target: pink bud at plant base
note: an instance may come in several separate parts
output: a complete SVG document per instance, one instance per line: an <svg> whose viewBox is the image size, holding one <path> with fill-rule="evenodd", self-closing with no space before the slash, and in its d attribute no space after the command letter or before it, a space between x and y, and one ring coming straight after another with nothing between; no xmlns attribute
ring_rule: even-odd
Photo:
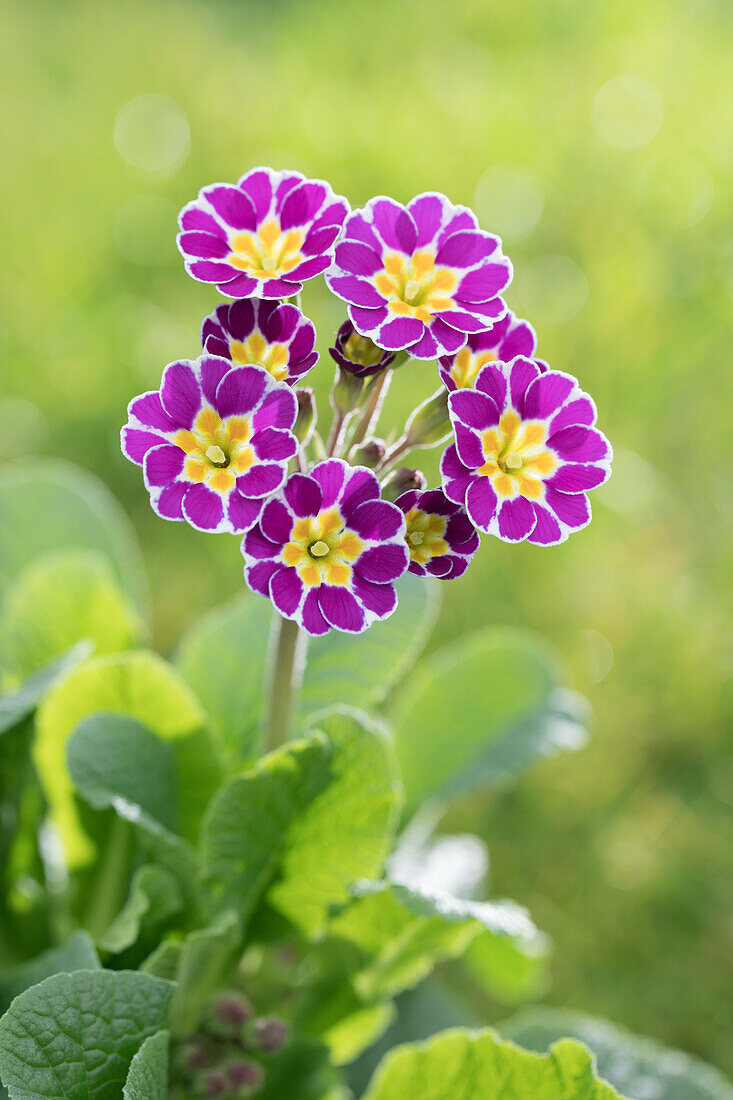
<svg viewBox="0 0 733 1100"><path fill-rule="evenodd" d="M214 1070L206 1075L204 1084L206 1097L212 1100L216 1100L221 1097L228 1096L230 1089L226 1076L221 1070Z"/></svg>
<svg viewBox="0 0 733 1100"><path fill-rule="evenodd" d="M234 1035L237 1035L246 1022L251 1018L252 1011L247 1001L238 994L230 994L220 998L216 1005L214 1015L214 1023L218 1032Z"/></svg>
<svg viewBox="0 0 733 1100"><path fill-rule="evenodd" d="M333 358L345 371L360 377L366 377L380 372L393 363L396 354L384 350L378 346L368 337L360 335L355 329L351 322L347 320L341 327L336 336L335 345L328 350Z"/></svg>
<svg viewBox="0 0 733 1100"><path fill-rule="evenodd" d="M404 466L396 469L382 487L382 498L391 501L395 501L405 492L413 490L422 491L427 487L427 480L421 471Z"/></svg>
<svg viewBox="0 0 733 1100"><path fill-rule="evenodd" d="M353 454L353 458L354 464L366 467L370 469L374 469L378 466L386 451L386 445L382 440L372 439L364 442Z"/></svg>
<svg viewBox="0 0 733 1100"><path fill-rule="evenodd" d="M228 1064L225 1070L226 1077L231 1090L238 1092L242 1090L246 1096L248 1090L260 1087L264 1079L263 1068L257 1063L248 1059L243 1059Z"/></svg>
<svg viewBox="0 0 733 1100"><path fill-rule="evenodd" d="M288 1043L290 1036L290 1029L285 1022L275 1017L261 1018L255 1022L255 1032L260 1049L267 1053L276 1053Z"/></svg>

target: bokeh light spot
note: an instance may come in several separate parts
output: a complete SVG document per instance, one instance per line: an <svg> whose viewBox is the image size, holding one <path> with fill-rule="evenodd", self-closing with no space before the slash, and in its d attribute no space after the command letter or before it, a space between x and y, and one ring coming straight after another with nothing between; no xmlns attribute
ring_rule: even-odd
<svg viewBox="0 0 733 1100"><path fill-rule="evenodd" d="M544 209L544 194L541 182L530 172L520 166L506 165L493 168L484 174L478 182L474 197L474 207L484 228L497 233L507 242L519 241L530 235L538 223Z"/></svg>
<svg viewBox="0 0 733 1100"><path fill-rule="evenodd" d="M144 94L136 97L124 105L117 114L114 130L114 141L118 151L125 161L137 168L152 173L168 173L179 167L184 161L190 149L190 129L186 114L177 103L165 96L153 94Z"/></svg>
<svg viewBox="0 0 733 1100"><path fill-rule="evenodd" d="M613 147L626 150L638 148L650 142L658 132L664 118L664 100L658 89L643 77L623 74L613 78L599 89L594 98L592 110L592 117L595 128L603 140Z"/></svg>

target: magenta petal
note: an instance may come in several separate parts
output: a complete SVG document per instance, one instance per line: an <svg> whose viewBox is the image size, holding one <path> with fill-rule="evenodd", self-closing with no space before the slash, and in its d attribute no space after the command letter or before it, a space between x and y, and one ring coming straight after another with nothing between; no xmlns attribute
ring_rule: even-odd
<svg viewBox="0 0 733 1100"><path fill-rule="evenodd" d="M264 368L257 366L242 366L230 369L223 377L217 388L215 406L220 416L225 419L231 416L248 414L259 403L270 377Z"/></svg>
<svg viewBox="0 0 733 1100"><path fill-rule="evenodd" d="M255 169L242 176L238 182L237 186L249 199L255 211L257 224L263 221L269 210L273 199L272 169Z"/></svg>
<svg viewBox="0 0 733 1100"><path fill-rule="evenodd" d="M241 534L253 527L259 519L262 507L262 501L258 499L250 499L237 491L229 493L226 509L230 527L235 534Z"/></svg>
<svg viewBox="0 0 733 1100"><path fill-rule="evenodd" d="M210 205L227 225L236 230L254 231L257 227L257 217L254 206L249 197L236 186L227 184L216 184L202 190L202 194Z"/></svg>
<svg viewBox="0 0 733 1100"><path fill-rule="evenodd" d="M400 509L390 502L379 500L367 500L354 509L349 518L349 525L362 539L381 541L395 537L404 527L404 517Z"/></svg>
<svg viewBox="0 0 733 1100"><path fill-rule="evenodd" d="M318 514L321 509L322 499L322 493L320 485L312 476L296 473L289 478L284 489L284 493L286 501L292 511L296 516L301 517Z"/></svg>
<svg viewBox="0 0 733 1100"><path fill-rule="evenodd" d="M513 361L510 367L509 388L511 403L515 410L521 415L531 415L525 412L525 396L529 386L540 376L540 370L532 360L521 357Z"/></svg>
<svg viewBox="0 0 733 1100"><path fill-rule="evenodd" d="M383 243L376 234L372 226L365 218L361 211L354 211L347 219L344 225L344 240L355 240L364 243L381 255L384 248Z"/></svg>
<svg viewBox="0 0 733 1100"><path fill-rule="evenodd" d="M339 586L321 585L318 591L319 604L324 617L334 628L351 633L360 633L365 627L365 620L364 611L357 600L348 589Z"/></svg>
<svg viewBox="0 0 733 1100"><path fill-rule="evenodd" d="M392 584L384 584L374 583L354 573L352 584L354 594L357 599L369 613L379 619L385 618L393 612L397 605L397 594Z"/></svg>
<svg viewBox="0 0 733 1100"><path fill-rule="evenodd" d="M379 498L380 494L379 481L373 472L363 467L355 467L351 469L347 468L345 483L339 504L342 513L345 519L349 520L353 511L364 502Z"/></svg>
<svg viewBox="0 0 733 1100"><path fill-rule="evenodd" d="M265 505L260 522L262 532L266 538L276 544L278 548L289 540L293 525L293 517L283 502L279 500L271 500Z"/></svg>
<svg viewBox="0 0 733 1100"><path fill-rule="evenodd" d="M216 531L220 526L224 518L224 509L222 500L220 496L202 484L197 484L190 486L183 500L183 512L185 517L192 526L203 531Z"/></svg>
<svg viewBox="0 0 733 1100"><path fill-rule="evenodd" d="M285 617L293 616L300 604L303 594L303 585L297 572L294 568L286 567L273 575L270 584L270 595L277 610Z"/></svg>
<svg viewBox="0 0 733 1100"><path fill-rule="evenodd" d="M386 306L376 309L368 309L350 304L347 311L354 327L362 335L375 335L383 323L391 316ZM330 287L333 280L329 280Z"/></svg>
<svg viewBox="0 0 733 1100"><path fill-rule="evenodd" d="M433 242L439 231L447 204L445 197L437 194L426 193L418 196L409 203L407 207L417 227L417 233L416 248L420 249Z"/></svg>
<svg viewBox="0 0 733 1100"><path fill-rule="evenodd" d="M484 261L498 249L498 239L482 231L470 230L464 230L453 234L445 239L438 250L436 257L436 264L443 264L450 267L467 268ZM483 301L493 293L482 298Z"/></svg>
<svg viewBox="0 0 733 1100"><path fill-rule="evenodd" d="M610 446L604 435L599 430L580 426L575 426L566 428L554 433L548 441L549 446L565 461L579 462L583 463L599 461L608 458L610 454Z"/></svg>
<svg viewBox="0 0 733 1100"><path fill-rule="evenodd" d="M370 202L373 226L388 248L397 250L409 255L415 250L417 239L417 229L412 217L407 210L394 200L387 198L380 198Z"/></svg>
<svg viewBox="0 0 733 1100"><path fill-rule="evenodd" d="M236 270L226 263L203 260L188 260L185 265L187 270L192 277L202 282L215 283L229 286L232 279L236 282Z"/></svg>
<svg viewBox="0 0 733 1100"><path fill-rule="evenodd" d="M184 452L176 446L168 444L152 447L147 453L144 460L144 475L147 488L165 486L176 480L183 469L185 458Z"/></svg>
<svg viewBox="0 0 733 1100"><path fill-rule="evenodd" d="M248 557L256 559L272 559L279 558L282 546L266 537L262 530L262 524L260 523L247 532L242 542L242 552ZM262 502L257 502L259 506Z"/></svg>
<svg viewBox="0 0 733 1100"><path fill-rule="evenodd" d="M524 400L524 418L546 419L561 406L572 392L576 385L575 379L569 376L556 371L551 371L540 375L531 383L527 389Z"/></svg>
<svg viewBox="0 0 733 1100"><path fill-rule="evenodd" d="M375 274L383 268L382 256L372 248L361 242L347 240L337 245L335 252L335 263L345 273L358 276L370 276Z"/></svg>
<svg viewBox="0 0 733 1100"><path fill-rule="evenodd" d="M461 462L469 469L476 469L482 466L485 461L482 445L477 435L470 429L459 422L455 424L454 429L456 448Z"/></svg>
<svg viewBox="0 0 733 1100"><path fill-rule="evenodd" d="M163 488L159 494L151 495L151 504L155 512L162 518L176 521L184 519L182 507L183 500L190 487L189 483L184 481L178 481Z"/></svg>
<svg viewBox="0 0 733 1100"><path fill-rule="evenodd" d="M230 359L206 353L202 356L199 369L201 390L207 402L213 407L216 401L216 393L219 383L232 366Z"/></svg>
<svg viewBox="0 0 733 1100"><path fill-rule="evenodd" d="M185 232L179 235L178 242L180 250L187 256L199 259L220 260L225 259L230 253L229 245L223 236L215 236L209 233L193 232Z"/></svg>
<svg viewBox="0 0 733 1100"><path fill-rule="evenodd" d="M547 485L545 492L545 503L563 524L572 529L579 529L586 526L590 522L591 516L590 504L585 494L567 494Z"/></svg>
<svg viewBox="0 0 733 1100"><path fill-rule="evenodd" d="M151 449L167 442L165 438L156 433L124 426L121 432L121 449L126 458L138 465L142 465L146 454Z"/></svg>
<svg viewBox="0 0 733 1100"><path fill-rule="evenodd" d="M351 468L342 460L338 459L324 460L314 468L311 475L321 487L323 492L322 503L322 508L330 508L339 499L348 474Z"/></svg>
<svg viewBox="0 0 733 1100"><path fill-rule="evenodd" d="M469 303L474 302L483 303L495 298L505 290L511 279L512 270L509 261L502 263L486 263L465 275L462 279L455 294L456 300Z"/></svg>
<svg viewBox="0 0 733 1100"><path fill-rule="evenodd" d="M131 417L135 417L142 425L163 432L175 432L179 426L166 412L162 405L159 392L152 391L143 394L132 400L128 407L128 413Z"/></svg>
<svg viewBox="0 0 733 1100"><path fill-rule="evenodd" d="M329 278L329 286L336 295L351 304L368 309L378 309L383 305L384 299L377 289L366 278L349 275L334 275Z"/></svg>
<svg viewBox="0 0 733 1100"><path fill-rule="evenodd" d="M162 404L165 410L180 428L190 429L201 407L201 393L200 386L190 362L181 360L171 363L164 370L160 392Z"/></svg>
<svg viewBox="0 0 733 1100"><path fill-rule="evenodd" d="M198 201L194 201L182 209L179 215L178 223L182 231L205 232L215 236L220 235L223 231L221 226L214 216L208 211L204 210Z"/></svg>
<svg viewBox="0 0 733 1100"><path fill-rule="evenodd" d="M419 340L424 330L424 323L414 318L398 317L384 324L380 330L379 337L379 346L387 350L400 350L405 348Z"/></svg>
<svg viewBox="0 0 733 1100"><path fill-rule="evenodd" d="M563 532L557 520L548 509L541 505L534 503L533 507L536 517L536 523L532 531L527 537L527 541L537 545L553 545L563 541Z"/></svg>
<svg viewBox="0 0 733 1100"><path fill-rule="evenodd" d="M236 484L237 490L245 496L250 497L263 497L271 494L280 488L286 476L286 469L281 463L268 463L256 464L243 474L237 477Z"/></svg>
<svg viewBox="0 0 733 1100"><path fill-rule="evenodd" d="M217 289L223 294L229 297L236 298L244 298L254 293L257 289L259 284L257 279L244 274L237 274L232 278L220 281L218 277L208 280L217 282ZM236 270L230 269L230 274Z"/></svg>
<svg viewBox="0 0 733 1100"><path fill-rule="evenodd" d="M597 487L606 481L610 472L607 466L598 466L590 464L568 463L561 467L547 482L547 486L564 493L571 494L582 493Z"/></svg>
<svg viewBox="0 0 733 1100"><path fill-rule="evenodd" d="M482 431L495 426L499 423L499 411L494 401L486 395L476 390L460 390L449 394L449 409L451 417L460 421L468 427L475 430Z"/></svg>
<svg viewBox="0 0 733 1100"><path fill-rule="evenodd" d="M367 580L382 585L400 578L407 568L409 563L409 556L406 545L402 543L391 543L384 545L379 545L366 550L355 562L353 568L355 573Z"/></svg>
<svg viewBox="0 0 733 1100"><path fill-rule="evenodd" d="M444 320L442 314L434 317L430 325L430 334L437 341L440 351L450 354L456 354L466 343L465 332L457 330Z"/></svg>
<svg viewBox="0 0 733 1100"><path fill-rule="evenodd" d="M413 358L425 360L433 359L442 350L438 342L429 329L425 327L421 338L414 344L408 348L409 353Z"/></svg>
<svg viewBox="0 0 733 1100"><path fill-rule="evenodd" d="M481 368L475 380L475 388L490 397L495 403L499 410L503 410L507 402L507 379L501 366L491 363Z"/></svg>
<svg viewBox="0 0 733 1100"><path fill-rule="evenodd" d="M262 326L266 321L270 308L270 303L255 303L249 299L241 299L223 308L226 312L226 321L229 332L239 341L244 341L250 336L258 322ZM217 312L222 309L218 307Z"/></svg>
<svg viewBox="0 0 733 1100"><path fill-rule="evenodd" d="M482 318L464 310L453 310L441 311L439 318L450 327L458 332L466 334L477 334L483 332L486 327L486 321Z"/></svg>
<svg viewBox="0 0 733 1100"><path fill-rule="evenodd" d="M255 431L260 431L268 427L289 430L293 428L297 415L297 400L291 388L283 382L273 383L268 377L267 384L269 388L253 417L252 423Z"/></svg>
<svg viewBox="0 0 733 1100"><path fill-rule="evenodd" d="M291 431L271 428L266 428L260 431L256 431L252 438L252 446L258 458L263 461L286 462L297 454L298 448L298 441Z"/></svg>
<svg viewBox="0 0 733 1100"><path fill-rule="evenodd" d="M300 620L303 629L311 636L321 636L329 632L331 627L323 615L320 606L318 596L318 590L314 588L307 593L302 609Z"/></svg>
<svg viewBox="0 0 733 1100"><path fill-rule="evenodd" d="M502 503L498 511L498 528L500 536L507 541L518 542L524 540L534 527L536 522L536 515L531 503L523 497L519 497L513 500L507 500Z"/></svg>
<svg viewBox="0 0 733 1100"><path fill-rule="evenodd" d="M482 477L471 482L466 492L465 506L471 520L478 529L486 532L496 511L497 503L497 498L488 478Z"/></svg>
<svg viewBox="0 0 733 1100"><path fill-rule="evenodd" d="M566 403L555 415L551 421L549 431L553 434L565 428L577 425L591 426L595 424L597 416L596 408L592 400L587 395L583 395Z"/></svg>
<svg viewBox="0 0 733 1100"><path fill-rule="evenodd" d="M250 589L256 593L264 596L269 597L270 582L274 574L283 568L282 564L278 562L268 561L260 561L255 566L245 566L245 579Z"/></svg>

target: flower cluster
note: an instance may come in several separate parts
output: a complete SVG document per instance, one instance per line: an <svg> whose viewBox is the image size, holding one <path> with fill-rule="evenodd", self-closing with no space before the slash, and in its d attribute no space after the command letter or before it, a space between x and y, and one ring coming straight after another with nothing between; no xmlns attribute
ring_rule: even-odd
<svg viewBox="0 0 733 1100"><path fill-rule="evenodd" d="M464 574L479 546L479 533L545 546L562 542L592 518L587 494L610 476L611 447L596 425L596 406L574 378L537 358L535 329L508 309L503 297L513 275L498 238L480 228L473 212L437 193L423 193L405 205L381 196L356 211L324 181L305 179L300 173L256 167L234 184L212 184L180 212L178 244L189 273L234 300L217 305L202 323L200 356L167 365L159 388L132 400L121 438L124 455L141 467L153 508L162 518L187 522L200 531L241 535L245 583L310 635L360 631L391 614L397 603L395 583L406 571L449 581ZM319 431L313 391L299 385L318 361L315 327L299 308L303 284L322 274L348 313L329 350L337 369L330 402L335 415L328 431ZM379 417L392 373L409 361L436 360L440 389L415 408L397 439L378 438ZM441 485L428 490L422 473L401 464L410 450L447 443L440 465Z"/></svg>

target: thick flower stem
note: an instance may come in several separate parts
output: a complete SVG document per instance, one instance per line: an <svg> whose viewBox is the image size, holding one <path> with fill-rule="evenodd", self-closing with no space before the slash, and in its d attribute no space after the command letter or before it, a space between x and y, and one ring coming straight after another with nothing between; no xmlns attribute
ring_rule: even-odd
<svg viewBox="0 0 733 1100"><path fill-rule="evenodd" d="M350 443L352 449L362 442L367 435L375 430L383 402L387 392L392 373L391 369L387 368L377 378L373 384L362 416Z"/></svg>
<svg viewBox="0 0 733 1100"><path fill-rule="evenodd" d="M296 622L276 616L273 627L274 632L271 655L268 708L265 732L265 750L269 752L286 742L290 735L295 706L304 671L306 651L306 636L300 630Z"/></svg>

